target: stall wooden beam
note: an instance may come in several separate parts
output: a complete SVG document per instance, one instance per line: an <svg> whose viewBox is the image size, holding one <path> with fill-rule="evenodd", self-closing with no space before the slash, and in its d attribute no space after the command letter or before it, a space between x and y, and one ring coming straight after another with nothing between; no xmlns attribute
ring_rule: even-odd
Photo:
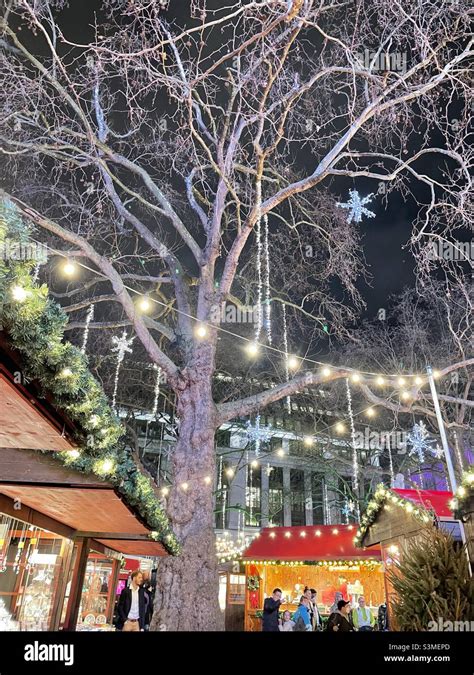
<svg viewBox="0 0 474 675"><path fill-rule="evenodd" d="M71 540L76 530L32 508L25 505L19 501L0 493L0 512L17 519L66 538Z"/></svg>
<svg viewBox="0 0 474 675"><path fill-rule="evenodd" d="M64 629L66 631L74 631L76 627L78 619L83 587L87 564L88 557L91 549L91 539L85 538L79 542L81 547L76 567L74 571L69 599L68 615Z"/></svg>

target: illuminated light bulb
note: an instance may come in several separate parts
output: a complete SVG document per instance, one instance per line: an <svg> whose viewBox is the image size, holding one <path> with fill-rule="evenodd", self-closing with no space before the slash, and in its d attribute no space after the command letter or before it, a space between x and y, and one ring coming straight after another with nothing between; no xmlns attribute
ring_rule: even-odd
<svg viewBox="0 0 474 675"><path fill-rule="evenodd" d="M70 459L77 459L80 455L81 454L79 450L75 449L67 451L67 454Z"/></svg>
<svg viewBox="0 0 474 675"><path fill-rule="evenodd" d="M330 368L326 366L327 367L322 368L322 370L321 372L324 377L329 377L331 374L331 370Z"/></svg>
<svg viewBox="0 0 474 675"><path fill-rule="evenodd" d="M62 377L71 377L73 374L72 370L70 368L66 367L61 370L60 375Z"/></svg>
<svg viewBox="0 0 474 675"><path fill-rule="evenodd" d="M12 288L11 293L14 300L18 302L23 302L27 297L28 293L29 292L22 287L17 285Z"/></svg>
<svg viewBox="0 0 474 675"><path fill-rule="evenodd" d="M250 342L246 347L247 352L250 356L254 356L258 355L259 351L259 347L257 343L253 342Z"/></svg>
<svg viewBox="0 0 474 675"><path fill-rule="evenodd" d="M414 508L411 504L406 504L405 508L408 513L409 513L413 512Z"/></svg>
<svg viewBox="0 0 474 675"><path fill-rule="evenodd" d="M114 468L114 463L112 459L104 459L97 464L97 472L103 474L107 474L112 472Z"/></svg>
<svg viewBox="0 0 474 675"><path fill-rule="evenodd" d="M226 470L226 475L230 478L234 477L235 473L233 469L231 468L230 468Z"/></svg>
<svg viewBox="0 0 474 675"><path fill-rule="evenodd" d="M434 370L433 372L433 376L436 380L437 379L440 377L440 371L438 370Z"/></svg>
<svg viewBox="0 0 474 675"><path fill-rule="evenodd" d="M276 453L279 457L283 457L285 456L285 452L283 448L279 448L276 452Z"/></svg>
<svg viewBox="0 0 474 675"><path fill-rule="evenodd" d="M458 500L456 499L451 499L449 502L449 506L451 509L452 510L456 510L458 506Z"/></svg>
<svg viewBox="0 0 474 675"><path fill-rule="evenodd" d="M348 530L352 530L354 528L352 527L354 526L350 525L348 526Z"/></svg>
<svg viewBox="0 0 474 675"><path fill-rule="evenodd" d="M180 486L183 491L187 491L189 487L189 484L187 482L183 482Z"/></svg>
<svg viewBox="0 0 474 675"><path fill-rule="evenodd" d="M469 473L465 475L465 480L470 484L474 484L474 473Z"/></svg>
<svg viewBox="0 0 474 675"><path fill-rule="evenodd" d="M303 530L300 534L300 536L304 538L305 536L306 538L306 532L304 531Z"/></svg>
<svg viewBox="0 0 474 675"><path fill-rule="evenodd" d="M292 355L288 357L287 362L288 367L292 370L294 370L298 368L300 363L299 359L298 359L294 356Z"/></svg>
<svg viewBox="0 0 474 675"><path fill-rule="evenodd" d="M270 532L270 535L268 535L272 538L275 538L276 536L277 535L273 532Z"/></svg>
<svg viewBox="0 0 474 675"><path fill-rule="evenodd" d="M251 467L253 468L257 468L259 465L258 461L257 460L253 460L251 463Z"/></svg>
<svg viewBox="0 0 474 675"><path fill-rule="evenodd" d="M209 485L211 482L211 478L210 476L206 476L204 479L204 483L207 485Z"/></svg>
<svg viewBox="0 0 474 675"><path fill-rule="evenodd" d="M169 488L167 487L163 487L161 491L161 492L163 496L167 496L169 493Z"/></svg>
<svg viewBox="0 0 474 675"><path fill-rule="evenodd" d="M385 380L382 376L378 376L376 380L377 385L382 386L385 384Z"/></svg>
<svg viewBox="0 0 474 675"><path fill-rule="evenodd" d="M339 532L337 528L334 528L332 531L332 533L336 535Z"/></svg>
<svg viewBox="0 0 474 675"><path fill-rule="evenodd" d="M291 532L287 531L286 533L285 531L285 536L286 538L290 538L291 536Z"/></svg>
<svg viewBox="0 0 474 675"><path fill-rule="evenodd" d="M465 487L461 486L457 489L457 494L459 497L463 497L465 496L467 492Z"/></svg>
<svg viewBox="0 0 474 675"><path fill-rule="evenodd" d="M90 425L94 428L97 427L100 421L100 417L97 415L92 415L89 420Z"/></svg>
<svg viewBox="0 0 474 675"><path fill-rule="evenodd" d="M423 379L419 376L417 376L414 381L416 385L421 385L423 383Z"/></svg>
<svg viewBox="0 0 474 675"><path fill-rule="evenodd" d="M410 398L411 397L409 392L408 391L404 391L402 392L401 393L401 399L404 400L409 400Z"/></svg>
<svg viewBox="0 0 474 675"><path fill-rule="evenodd" d="M152 304L150 300L147 296L143 296L138 300L137 305L140 310L141 311L145 313L149 312L152 308Z"/></svg>
<svg viewBox="0 0 474 675"><path fill-rule="evenodd" d="M315 531L315 535L319 537L320 537L322 533L321 532L319 529Z"/></svg>
<svg viewBox="0 0 474 675"><path fill-rule="evenodd" d="M204 324L200 324L195 328L195 333L198 338L202 338L206 337L208 330L207 332L207 328Z"/></svg>
<svg viewBox="0 0 474 675"><path fill-rule="evenodd" d="M303 439L303 441L304 445L308 446L312 446L314 442L314 439L310 436L305 436Z"/></svg>
<svg viewBox="0 0 474 675"><path fill-rule="evenodd" d="M70 278L74 277L77 273L78 272L78 268L76 264L71 261L67 260L62 264L61 269L62 273L68 278Z"/></svg>
<svg viewBox="0 0 474 675"><path fill-rule="evenodd" d="M338 422L335 426L335 429L337 433L344 433L345 429L345 427L343 423L342 422Z"/></svg>
<svg viewBox="0 0 474 675"><path fill-rule="evenodd" d="M405 378L401 377L399 377L397 381L399 386L405 386L406 382Z"/></svg>
<svg viewBox="0 0 474 675"><path fill-rule="evenodd" d="M361 378L360 374L358 373L353 373L351 376L351 380L356 383L359 382L360 382Z"/></svg>
<svg viewBox="0 0 474 675"><path fill-rule="evenodd" d="M398 554L399 549L398 548L396 545L391 545L390 547L389 545L388 551L392 554Z"/></svg>
<svg viewBox="0 0 474 675"><path fill-rule="evenodd" d="M369 417L373 417L375 414L375 410L372 408L368 408L366 411L366 415Z"/></svg>

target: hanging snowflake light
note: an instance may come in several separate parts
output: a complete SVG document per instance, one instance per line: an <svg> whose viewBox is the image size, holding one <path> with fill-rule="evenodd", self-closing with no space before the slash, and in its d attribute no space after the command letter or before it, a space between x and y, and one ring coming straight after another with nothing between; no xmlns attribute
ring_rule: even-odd
<svg viewBox="0 0 474 675"><path fill-rule="evenodd" d="M407 434L407 443L410 447L409 456L416 455L420 463L425 462L425 452L429 451L433 452L432 445L434 441L430 439L425 425L423 421L415 424L411 433Z"/></svg>
<svg viewBox="0 0 474 675"><path fill-rule="evenodd" d="M246 432L249 440L255 442L255 455L258 456L260 451L261 443L267 443L273 435L273 431L271 426L260 426L261 419L260 414L257 414L254 425L252 425L251 421L247 421L246 428L247 426Z"/></svg>
<svg viewBox="0 0 474 675"><path fill-rule="evenodd" d="M131 345L134 339L133 337L127 339L127 334L125 330L120 337L116 336L112 337L112 341L116 346L112 348L112 352L117 352L117 363L114 382L114 389L112 401L112 406L115 410L116 404L116 399L118 387L118 381L120 368L126 352L132 353Z"/></svg>
<svg viewBox="0 0 474 675"><path fill-rule="evenodd" d="M352 500L348 500L346 499L341 511L345 518L347 524L349 521L349 517L354 513L355 507L356 506L354 501Z"/></svg>
<svg viewBox="0 0 474 675"><path fill-rule="evenodd" d="M357 223L362 221L363 214L369 218L375 217L375 213L365 208L365 205L371 202L375 194L371 193L365 197L361 198L359 194L356 190L349 190L350 199L345 203L338 202L337 205L338 206L349 211L347 218L347 222L350 223L353 221Z"/></svg>

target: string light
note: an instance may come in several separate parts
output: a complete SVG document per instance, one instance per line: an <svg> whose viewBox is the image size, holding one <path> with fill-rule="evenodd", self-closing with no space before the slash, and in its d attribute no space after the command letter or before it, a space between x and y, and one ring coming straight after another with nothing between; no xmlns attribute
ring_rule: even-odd
<svg viewBox="0 0 474 675"><path fill-rule="evenodd" d="M406 383L406 381L403 377L399 377L397 381L399 386L404 387Z"/></svg>
<svg viewBox="0 0 474 675"><path fill-rule="evenodd" d="M103 475L112 473L115 467L115 463L111 458L106 458L96 462L95 469L97 474L103 474Z"/></svg>
<svg viewBox="0 0 474 675"><path fill-rule="evenodd" d="M372 371L360 371L361 374L374 377L376 384L381 385L386 383L385 378ZM106 279L108 278L105 274L98 271L81 262L74 262L75 265ZM233 332L221 326L217 327L217 330L242 340L246 341L248 339L243 336ZM54 255L65 257L63 252L33 239L31 240L43 246ZM327 365L320 361L303 356L302 361L327 368ZM262 345L268 350L281 354L285 357L289 356L286 352L271 345ZM174 307L170 310L196 321L196 317L182 310ZM140 296L141 292L128 285L124 284L124 288L129 292ZM168 308L166 303L155 298L149 298L150 302L160 305L161 307ZM441 374L439 370L434 370L433 375L435 379L440 377ZM352 367L340 366L341 370L351 371ZM415 376L407 372L406 377ZM397 377L394 375L387 375L387 377ZM22 301L27 296L24 296L19 300ZM356 381L360 375L356 374ZM283 310L286 306L282 303ZM177 273L179 273L179 269L176 269ZM23 289L24 293L28 292Z"/></svg>
<svg viewBox="0 0 474 675"><path fill-rule="evenodd" d="M190 485L186 482L182 482L180 486L182 490L186 492L188 490L189 486Z"/></svg>
<svg viewBox="0 0 474 675"><path fill-rule="evenodd" d="M358 495L359 485L359 476L358 457L356 443L355 429L352 405L352 401L349 382L349 378L346 378L346 390L348 407L351 429L351 435L353 458L352 457L353 479L353 489L355 494ZM356 506L357 519L361 518L360 517L359 505L357 501Z"/></svg>
<svg viewBox="0 0 474 675"><path fill-rule="evenodd" d="M345 431L345 426L342 422L338 422L335 426L335 431L340 434L344 433Z"/></svg>
<svg viewBox="0 0 474 675"><path fill-rule="evenodd" d="M351 378L352 382L357 383L361 381L361 377L359 373L353 373L351 376Z"/></svg>
<svg viewBox="0 0 474 675"><path fill-rule="evenodd" d="M419 376L417 376L414 381L416 385L421 385L423 383L423 379Z"/></svg>
<svg viewBox="0 0 474 675"><path fill-rule="evenodd" d="M257 460L253 460L251 463L251 467L254 468L258 468L259 464Z"/></svg>
<svg viewBox="0 0 474 675"><path fill-rule="evenodd" d="M148 313L152 308L152 304L148 296L143 296L137 301L137 305L140 311L144 313Z"/></svg>
<svg viewBox="0 0 474 675"><path fill-rule="evenodd" d="M268 214L264 214L264 250L265 268L264 272L265 280L265 328L269 344L272 344L271 321L271 309L270 286L270 267L269 244Z"/></svg>
<svg viewBox="0 0 474 675"><path fill-rule="evenodd" d="M303 439L303 441L304 445L308 446L312 446L314 444L314 440L313 437L309 436L305 436Z"/></svg>
<svg viewBox="0 0 474 675"><path fill-rule="evenodd" d="M210 484L212 480L210 476L206 476L204 479L204 483L207 485L209 485Z"/></svg>
<svg viewBox="0 0 474 675"><path fill-rule="evenodd" d="M259 341L262 327L262 300L263 296L262 273L262 251L261 228L261 182L259 178L256 183L256 206L258 213L254 228L256 240L257 253L256 257L257 269L257 321L255 327L255 341Z"/></svg>
<svg viewBox="0 0 474 675"><path fill-rule="evenodd" d="M232 478L234 477L235 473L233 469L232 468L228 468L226 471L226 473L227 477Z"/></svg>
<svg viewBox="0 0 474 675"><path fill-rule="evenodd" d="M375 416L375 412L374 408L371 407L366 410L366 415L369 417L373 417Z"/></svg>
<svg viewBox="0 0 474 675"><path fill-rule="evenodd" d="M259 347L257 343L255 342L251 342L246 345L246 350L249 355L253 357L259 354Z"/></svg>
<svg viewBox="0 0 474 675"><path fill-rule="evenodd" d="M201 323L196 327L195 332L196 336L201 339L207 336L208 333L207 328L204 323Z"/></svg>
<svg viewBox="0 0 474 675"><path fill-rule="evenodd" d="M22 287L18 285L16 285L11 289L11 293L14 300L18 302L24 302L26 299L28 295L28 291Z"/></svg>
<svg viewBox="0 0 474 675"><path fill-rule="evenodd" d="M411 396L409 392L405 390L406 391L402 391L400 396L402 400L409 400Z"/></svg>
<svg viewBox="0 0 474 675"><path fill-rule="evenodd" d="M300 361L294 356L292 355L288 357L288 368L292 370L294 370L298 368L300 364Z"/></svg>
<svg viewBox="0 0 474 675"><path fill-rule="evenodd" d="M78 272L78 266L73 262L69 260L66 260L61 267L62 272L67 278L71 278L75 277Z"/></svg>
<svg viewBox="0 0 474 675"><path fill-rule="evenodd" d="M324 367L321 372L324 378L325 377L329 377L331 374L331 369L328 367Z"/></svg>
<svg viewBox="0 0 474 675"><path fill-rule="evenodd" d="M67 451L67 455L70 459L74 460L78 458L81 454L79 450L75 449Z"/></svg>
<svg viewBox="0 0 474 675"><path fill-rule="evenodd" d="M116 400L118 388L119 372L126 352L132 353L131 345L134 339L133 337L128 338L125 329L120 337L116 336L112 337L112 341L116 346L112 348L112 352L117 352L117 362L114 380L114 388L112 400L112 408L115 409L116 405Z"/></svg>
<svg viewBox="0 0 474 675"><path fill-rule="evenodd" d="M85 324L83 337L83 341L81 349L81 353L85 354L86 349L88 340L90 324L94 316L94 304L91 304L88 311Z"/></svg>
<svg viewBox="0 0 474 675"><path fill-rule="evenodd" d="M70 368L66 367L61 370L60 375L61 377L66 378L70 377L73 375L73 371Z"/></svg>
<svg viewBox="0 0 474 675"><path fill-rule="evenodd" d="M283 448L279 448L276 452L277 456L282 457L286 456L285 455L285 452Z"/></svg>
<svg viewBox="0 0 474 675"><path fill-rule="evenodd" d="M161 490L161 492L163 496L167 496L169 493L169 488L167 487L163 487Z"/></svg>
<svg viewBox="0 0 474 675"><path fill-rule="evenodd" d="M283 341L284 345L285 365L285 372L286 380L289 380L288 352L288 343L287 328L286 311L286 307L284 303L282 304L283 324ZM287 410L288 414L291 414L291 397L288 395L286 398L286 402Z"/></svg>

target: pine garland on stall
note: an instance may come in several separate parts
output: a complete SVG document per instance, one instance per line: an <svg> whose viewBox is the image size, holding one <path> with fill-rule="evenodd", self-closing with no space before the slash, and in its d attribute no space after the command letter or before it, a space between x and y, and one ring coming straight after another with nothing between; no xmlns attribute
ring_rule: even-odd
<svg viewBox="0 0 474 675"><path fill-rule="evenodd" d="M125 445L123 438L124 429L110 407L103 389L89 371L87 357L76 347L63 339L68 317L62 308L49 297L48 287L37 283L33 277L35 261L0 259L0 326L5 332L12 347L24 356L23 375L36 382L54 397L55 403L77 427L80 451L53 452L52 456L62 460L66 465L85 473L93 473L107 479L139 513L152 530L154 538L161 541L171 554L179 553L179 545L149 479L140 472ZM30 237L30 230L19 218L13 203L0 200L0 247L5 247L6 243L27 243Z"/></svg>

